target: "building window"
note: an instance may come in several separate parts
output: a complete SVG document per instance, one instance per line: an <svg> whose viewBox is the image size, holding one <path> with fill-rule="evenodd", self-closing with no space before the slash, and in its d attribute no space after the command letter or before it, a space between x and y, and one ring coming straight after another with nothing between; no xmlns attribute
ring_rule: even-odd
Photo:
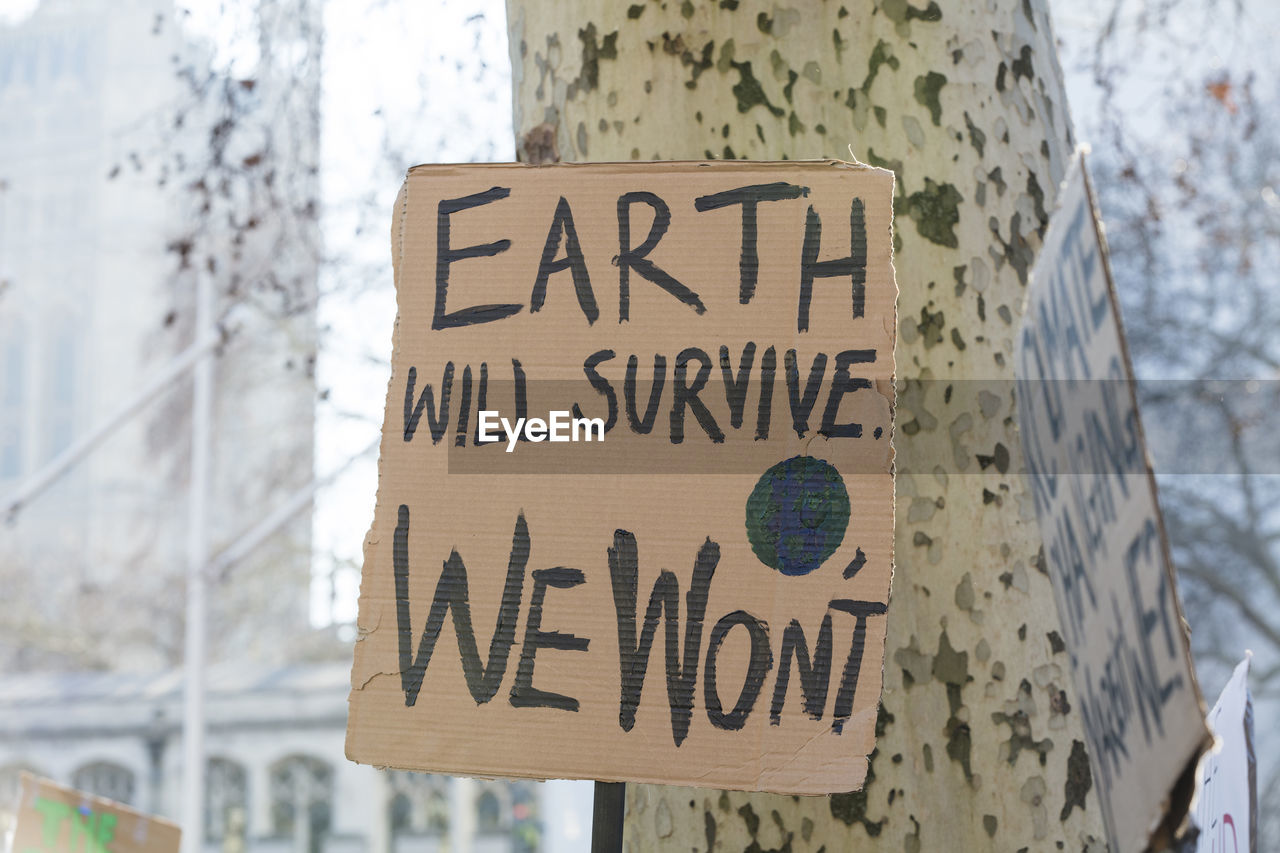
<svg viewBox="0 0 1280 853"><path fill-rule="evenodd" d="M388 772L391 797L390 810L391 831L394 836L410 835L423 836L446 836L449 829L449 783L447 777L394 770Z"/></svg>
<svg viewBox="0 0 1280 853"><path fill-rule="evenodd" d="M485 783L475 801L477 835L493 835L506 834L510 821L509 809L506 807L507 793L501 783Z"/></svg>
<svg viewBox="0 0 1280 853"><path fill-rule="evenodd" d="M107 798L128 805L133 805L136 784L134 772L123 766L105 760L84 765L74 772L72 779L72 787L87 793Z"/></svg>
<svg viewBox="0 0 1280 853"><path fill-rule="evenodd" d="M294 850L306 853L319 853L323 848L323 842L330 829L333 780L331 767L322 760L307 756L289 756L273 765L270 772L270 795L273 832L275 836L293 838Z"/></svg>
<svg viewBox="0 0 1280 853"><path fill-rule="evenodd" d="M206 835L209 840L219 841L228 838L243 840L246 836L248 799L247 774L243 766L233 761L214 757L208 761L206 780Z"/></svg>

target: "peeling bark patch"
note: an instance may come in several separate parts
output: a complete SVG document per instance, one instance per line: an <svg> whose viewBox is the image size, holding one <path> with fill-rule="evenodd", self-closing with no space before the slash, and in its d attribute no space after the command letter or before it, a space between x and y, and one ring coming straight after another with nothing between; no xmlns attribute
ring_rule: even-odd
<svg viewBox="0 0 1280 853"><path fill-rule="evenodd" d="M913 7L905 0L883 0L880 7L887 17L895 23L900 25L909 23L912 19L916 19L927 22L936 22L942 19L942 12L937 2L931 2L924 8Z"/></svg>
<svg viewBox="0 0 1280 853"><path fill-rule="evenodd" d="M961 693L963 686L972 680L968 672L968 653L955 650L951 644L945 628L940 635L938 650L934 657L932 671L933 677L946 685L950 715L942 731L947 740L946 751L951 760L960 764L966 779L972 781L973 777L970 760L972 741L970 728L966 716L961 715L963 705Z"/></svg>
<svg viewBox="0 0 1280 853"><path fill-rule="evenodd" d="M1049 217L1044 204L1045 198L1043 190L1040 186L1035 173L1031 171L1028 175L1027 184L1027 193L1033 199L1035 213L1039 223L1038 232L1042 237L1049 221Z"/></svg>
<svg viewBox="0 0 1280 853"><path fill-rule="evenodd" d="M988 248L998 266L1006 261L1014 270L1023 287L1027 284L1029 268L1034 261L1034 252L1021 233L1021 212L1014 212L1009 223L1010 238L1007 242L1000 234L998 221L993 216L990 221L990 227L994 239L1003 249L1002 253L997 253L994 247Z"/></svg>
<svg viewBox="0 0 1280 853"><path fill-rule="evenodd" d="M920 824L913 814L908 816L913 825L912 831L904 836L904 853L920 853L921 848L920 835Z"/></svg>
<svg viewBox="0 0 1280 853"><path fill-rule="evenodd" d="M1066 821L1070 815L1073 808L1077 807L1084 812L1086 797L1092 785L1091 772L1084 744L1079 740L1073 740L1072 747L1067 764L1067 774L1064 786L1064 804L1059 817L1059 821Z"/></svg>
<svg viewBox="0 0 1280 853"><path fill-rule="evenodd" d="M917 637L913 634L907 646L896 650L894 654L894 661L901 668L904 689L909 689L917 683L924 683L931 677L933 662L932 656L922 652L919 647Z"/></svg>
<svg viewBox="0 0 1280 853"><path fill-rule="evenodd" d="M996 185L998 195L1002 197L1007 188L1007 185L1003 178L1001 167L997 166L988 175L989 180Z"/></svg>
<svg viewBox="0 0 1280 853"><path fill-rule="evenodd" d="M889 725L895 721L895 716L881 705L877 708L877 716L875 728L875 734L877 738L883 737L886 733Z"/></svg>
<svg viewBox="0 0 1280 853"><path fill-rule="evenodd" d="M864 94L868 94L872 84L879 71L880 67L887 64L894 71L898 70L901 62L893 55L891 45L883 40L879 40L873 49L868 64L868 73L859 90ZM849 99L852 100L852 93ZM852 103L847 104L852 107Z"/></svg>
<svg viewBox="0 0 1280 853"><path fill-rule="evenodd" d="M970 143L976 151L980 160L984 155L984 151L986 139L986 134L973 123L967 111L964 114L965 123L969 136Z"/></svg>
<svg viewBox="0 0 1280 853"><path fill-rule="evenodd" d="M545 122L530 129L526 134L523 140L522 146L525 162L535 165L540 165L559 162L560 158L556 141L556 130L554 126Z"/></svg>
<svg viewBox="0 0 1280 853"><path fill-rule="evenodd" d="M750 62L744 62L740 63L730 60L729 64L739 75L739 82L732 87L732 91L737 101L737 108L739 113L747 113L753 106L762 105L777 118L785 114L784 110L771 104L759 82L754 75Z"/></svg>
<svg viewBox="0 0 1280 853"><path fill-rule="evenodd" d="M946 76L937 72L931 71L926 74L916 78L914 82L914 96L916 101L929 110L932 122L936 126L940 126L940 119L942 110L939 98L940 89L948 82Z"/></svg>
<svg viewBox="0 0 1280 853"><path fill-rule="evenodd" d="M571 85L567 100L572 100L578 91L591 92L599 87L599 60L617 60L617 48L618 30L604 36L603 41L597 44L597 31L594 23L588 23L586 27L578 31L579 39L583 42L581 70L579 78Z"/></svg>
<svg viewBox="0 0 1280 853"><path fill-rule="evenodd" d="M747 828L749 834L754 838L758 835L760 819L755 813L753 808L750 803L742 805L738 810L738 814L743 820Z"/></svg>
<svg viewBox="0 0 1280 853"><path fill-rule="evenodd" d="M1048 738L1038 741L1033 738L1030 718L1035 712L1031 683L1024 679L1020 684L1017 697L1012 702L1006 702L1006 710L1002 712L995 712L991 715L992 721L998 725L1003 724L1010 726L1010 739L1001 744L1001 755L1012 765L1016 764L1018 756L1024 749L1037 753L1041 766L1046 766L1048 753L1053 747L1053 741Z"/></svg>
<svg viewBox="0 0 1280 853"><path fill-rule="evenodd" d="M793 94L794 86L799 78L799 74L793 70L787 69L788 79L788 83L784 86L783 93L784 97L788 104L793 103ZM792 115L794 119L795 115L793 111Z"/></svg>
<svg viewBox="0 0 1280 853"><path fill-rule="evenodd" d="M1030 46L1025 45L1021 48L1019 59L1013 60L1010 65L1010 70L1013 72L1015 80L1025 77L1029 81L1034 80L1034 72L1032 64L1032 50Z"/></svg>
<svg viewBox="0 0 1280 853"><path fill-rule="evenodd" d="M925 178L925 188L903 198L894 199L895 215L906 215L915 222L919 234L933 243L952 249L958 248L958 239L953 229L959 221L959 205L965 199L951 183L935 183L931 178Z"/></svg>
<svg viewBox="0 0 1280 853"><path fill-rule="evenodd" d="M931 314L926 307L921 307L921 318L917 328L926 350L943 341L943 330L945 326L945 319L943 311L939 310Z"/></svg>
<svg viewBox="0 0 1280 853"><path fill-rule="evenodd" d="M957 608L963 611L968 611L972 609L975 603L975 592L972 583L971 574L966 572L957 586L955 590L955 594L954 598Z"/></svg>
<svg viewBox="0 0 1280 853"><path fill-rule="evenodd" d="M1008 449L1003 443L997 442L993 449L993 453L989 455L977 454L977 460L982 471L993 465L999 473L1004 474L1008 472L1010 461L1010 455Z"/></svg>
<svg viewBox="0 0 1280 853"><path fill-rule="evenodd" d="M1043 840L1047 835L1047 810L1044 804L1044 799L1047 792L1046 784L1041 776L1035 776L1028 779L1022 787L1020 794L1021 800L1028 805L1032 814L1033 834L1034 840Z"/></svg>
<svg viewBox="0 0 1280 853"><path fill-rule="evenodd" d="M1050 684L1048 688L1050 693L1050 710L1053 715L1064 716L1070 712L1071 706L1065 690L1058 689L1055 684Z"/></svg>
<svg viewBox="0 0 1280 853"><path fill-rule="evenodd" d="M665 31L662 35L662 49L665 54L676 56L680 59L681 64L689 68L691 77L685 81L685 87L689 89L696 88L699 76L714 65L712 57L714 50L714 40L708 40L700 50L700 55L695 54L693 50L686 46L681 35L672 36ZM701 122L701 113L699 112L697 121Z"/></svg>

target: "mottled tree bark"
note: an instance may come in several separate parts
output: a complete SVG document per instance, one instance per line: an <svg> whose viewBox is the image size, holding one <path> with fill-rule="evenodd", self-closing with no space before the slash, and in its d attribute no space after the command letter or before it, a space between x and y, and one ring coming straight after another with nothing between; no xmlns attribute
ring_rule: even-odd
<svg viewBox="0 0 1280 853"><path fill-rule="evenodd" d="M617 3L589 0L550 4L508 0L518 145L527 160L785 159L849 156L896 171L896 232L899 302L898 377L907 381L899 397L896 556L879 745L863 793L803 798L629 785L627 848L717 849L1074 850L1103 845L1100 813L1092 790L1083 736L1030 496L1026 490L1012 394L1013 342L1031 266L1073 142L1045 0L987 0L983 3L822 2L758 5L739 0Z"/></svg>

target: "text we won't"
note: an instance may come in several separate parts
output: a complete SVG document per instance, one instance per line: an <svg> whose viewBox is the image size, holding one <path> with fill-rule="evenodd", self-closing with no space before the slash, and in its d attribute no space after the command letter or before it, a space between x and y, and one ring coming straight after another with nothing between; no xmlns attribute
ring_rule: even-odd
<svg viewBox="0 0 1280 853"><path fill-rule="evenodd" d="M642 612L639 608L639 560L636 536L619 529L606 553L616 617L619 652L619 725L625 732L634 729L660 620L663 624L667 704L675 746L681 745L689 733L701 674L703 708L710 723L719 730L742 730L759 701L771 672L774 676L769 708L770 724L781 725L794 660L803 714L816 721L824 719L832 686L837 690L831 712L831 729L839 735L852 713L861 672L869 619L886 614L885 602L832 599L812 641L796 618L780 633L777 656L769 623L741 609L724 614L713 625L703 653L707 602L720 557L719 545L708 538L697 551L681 623L679 578L669 569L659 572ZM471 614L467 568L455 549L444 563L415 653L409 578L410 509L401 504L393 544L400 677L406 706L415 706L447 617L451 614L466 685L477 706L495 699L504 680L524 598L531 539L524 515L517 516L496 622L485 661L481 658ZM534 685L536 659L539 651L589 651L590 638L561 630L547 630L542 623L544 604L550 589L568 590L586 583L585 574L576 567L533 569L522 646L508 700L516 708L550 708L577 713L579 699ZM725 640L737 627L745 631L751 650L745 678L732 705L726 705L717 676L719 656ZM851 617L849 649L835 676L835 618Z"/></svg>

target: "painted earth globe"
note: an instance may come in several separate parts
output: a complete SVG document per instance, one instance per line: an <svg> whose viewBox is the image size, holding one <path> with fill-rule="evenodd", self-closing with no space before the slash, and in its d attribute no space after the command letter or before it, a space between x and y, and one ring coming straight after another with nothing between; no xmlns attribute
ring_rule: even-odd
<svg viewBox="0 0 1280 853"><path fill-rule="evenodd" d="M806 575L821 566L841 545L850 520L850 505L848 493L842 478L834 466L823 460L807 456L796 456L773 465L762 475L748 498L746 506L746 527L750 544L754 552L763 563L789 576Z"/></svg>

